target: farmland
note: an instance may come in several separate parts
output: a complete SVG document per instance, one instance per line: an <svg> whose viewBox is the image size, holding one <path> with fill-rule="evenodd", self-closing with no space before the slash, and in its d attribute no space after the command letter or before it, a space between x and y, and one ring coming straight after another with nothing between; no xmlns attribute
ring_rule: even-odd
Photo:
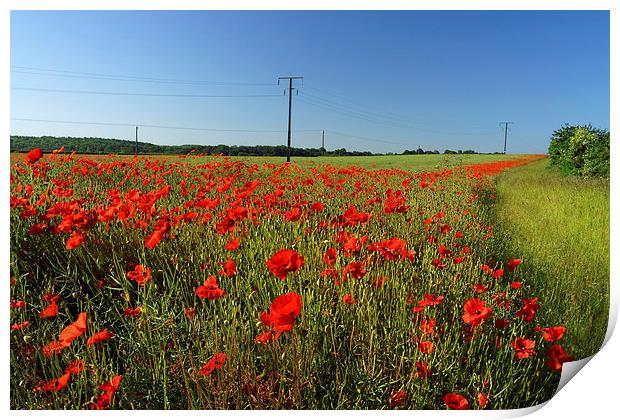
<svg viewBox="0 0 620 420"><path fill-rule="evenodd" d="M547 244L532 246L531 231L517 224L527 217L509 211L512 175L540 169L541 155L393 156L297 159L289 165L263 158L200 157L128 157L37 154L11 156L11 407L18 409L106 408L125 409L464 409L500 409L526 407L546 401L554 394L563 363L596 350L596 346L584 348L584 330L558 296L577 284L545 283L535 273L552 269L544 256ZM596 318L591 327L599 334L605 323L605 271L590 276L599 283L574 298Z"/></svg>

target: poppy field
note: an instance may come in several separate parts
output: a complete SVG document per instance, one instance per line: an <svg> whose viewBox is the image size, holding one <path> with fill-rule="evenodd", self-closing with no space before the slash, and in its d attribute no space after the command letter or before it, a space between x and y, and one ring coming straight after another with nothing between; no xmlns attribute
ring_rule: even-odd
<svg viewBox="0 0 620 420"><path fill-rule="evenodd" d="M530 155L416 172L395 168L369 169L309 162L282 164L190 155L175 157L88 157L56 151L49 154L36 150L12 158L10 187L11 409L505 409L527 407L549 400L556 389L563 364L575 358L567 349L567 321L555 322L553 306L538 296L538 289L524 273L529 262L520 255L511 255L493 225L493 206L496 199L495 176L513 167L527 165L543 156Z"/></svg>

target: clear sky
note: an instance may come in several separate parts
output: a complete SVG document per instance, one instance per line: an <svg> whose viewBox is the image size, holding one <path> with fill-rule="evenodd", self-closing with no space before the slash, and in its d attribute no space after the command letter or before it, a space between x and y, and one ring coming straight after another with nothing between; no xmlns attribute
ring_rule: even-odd
<svg viewBox="0 0 620 420"><path fill-rule="evenodd" d="M592 125L609 129L610 76L609 11L462 11L446 12L414 11L281 11L139 11L133 12L11 11L11 134L86 136L134 139L135 129L131 125L140 125L140 140L160 144L286 144L288 100L277 76L304 76L298 95L293 97L293 146L321 147L321 130L325 130L325 148L399 153L405 149L503 151L502 121L512 121L508 135L508 153L546 153L550 134L564 123ZM17 119L117 123L127 126L25 121ZM249 131L215 131L160 128L148 125ZM125 93L125 95L95 94L91 92ZM48 90L76 91L85 93L53 92Z"/></svg>

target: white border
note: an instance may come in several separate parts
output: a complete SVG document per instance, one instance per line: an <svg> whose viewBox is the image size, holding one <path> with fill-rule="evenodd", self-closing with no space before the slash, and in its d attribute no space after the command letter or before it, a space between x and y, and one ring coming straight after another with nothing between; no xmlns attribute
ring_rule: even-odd
<svg viewBox="0 0 620 420"><path fill-rule="evenodd" d="M69 0L59 1L7 0L3 4L0 26L3 65L0 69L3 81L1 106L3 117L0 123L5 135L5 151L0 156L0 180L5 204L0 206L0 211L5 223L0 223L1 252L0 283L4 284L2 291L1 319L6 319L5 333L8 329L9 232L8 197L9 169L8 138L10 123L10 74L9 70L10 50L10 10L59 10L68 9L91 10L233 10L237 9L246 10L611 10L611 64L610 131L614 133L618 126L618 92L617 77L613 76L618 73L618 30L619 18L617 2L610 0L565 0L561 2L550 0L508 0L504 1L482 0L466 2L461 0L411 1L384 0L380 2L319 0L312 1L276 0L258 2L250 0L210 1L188 0L131 0L83 1ZM271 419L273 415L282 416L308 417L322 414L339 417L353 414L358 417L375 416L434 418L475 417L480 418L515 417L535 411L531 418L608 418L615 409L617 396L615 386L619 378L617 356L619 347L617 336L610 336L618 316L618 297L616 284L618 280L618 221L611 217L611 297L610 326L604 347L579 373L577 378L571 381L541 410L531 409L488 412L393 412L344 411L320 413L313 411L281 412L216 412L212 413L190 412L183 414L188 416L216 415L220 417L262 417ZM618 215L620 191L617 184L619 149L614 137L612 145L611 215ZM0 364L4 386L1 397L3 409L9 410L9 345L8 334L4 335L2 351L4 363ZM39 412L11 411L9 415L18 417L43 415L62 418L85 415L109 415L103 413L61 412ZM115 416L147 417L160 412L116 412Z"/></svg>

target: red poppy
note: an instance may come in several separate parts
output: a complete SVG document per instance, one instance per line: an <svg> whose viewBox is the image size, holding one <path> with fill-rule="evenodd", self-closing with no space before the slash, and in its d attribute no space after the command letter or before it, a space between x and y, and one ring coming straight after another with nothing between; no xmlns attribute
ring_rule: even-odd
<svg viewBox="0 0 620 420"><path fill-rule="evenodd" d="M155 230L145 238L144 244L147 249L151 250L160 243L163 238L163 232L159 230Z"/></svg>
<svg viewBox="0 0 620 420"><path fill-rule="evenodd" d="M343 302L346 304L350 305L356 303L356 302L352 295L350 294L346 294L343 298Z"/></svg>
<svg viewBox="0 0 620 420"><path fill-rule="evenodd" d="M66 243L66 249L69 250L73 249L82 244L85 240L85 235L77 231L74 231L69 238Z"/></svg>
<svg viewBox="0 0 620 420"><path fill-rule="evenodd" d="M216 300L222 297L225 293L225 291L219 288L219 286L214 275L210 275L204 283L205 284L196 288L196 294L201 298L206 298L210 300Z"/></svg>
<svg viewBox="0 0 620 420"><path fill-rule="evenodd" d="M122 375L118 375L113 377L111 381L103 384L98 387L105 392L98 397L96 403L90 405L90 409L98 410L107 408L111 403L115 393L119 386L122 379Z"/></svg>
<svg viewBox="0 0 620 420"><path fill-rule="evenodd" d="M390 407L402 406L405 403L407 395L406 391L404 389L400 389L392 392L389 398L389 403L388 403Z"/></svg>
<svg viewBox="0 0 620 420"><path fill-rule="evenodd" d="M26 154L26 160L28 164L33 164L43 157L43 153L41 149L40 148L36 148L31 150Z"/></svg>
<svg viewBox="0 0 620 420"><path fill-rule="evenodd" d="M224 265L224 274L229 277L233 277L236 274L237 270L236 266L233 260L229 257L228 257L227 261Z"/></svg>
<svg viewBox="0 0 620 420"><path fill-rule="evenodd" d="M434 350L434 346L433 342L427 341L423 341L418 344L418 348L420 352L426 354L430 354Z"/></svg>
<svg viewBox="0 0 620 420"><path fill-rule="evenodd" d="M150 279L151 275L151 269L146 267L141 264L135 266L134 270L127 273L127 277L131 280L136 281L140 286L144 286Z"/></svg>
<svg viewBox="0 0 620 420"><path fill-rule="evenodd" d="M224 248L227 250L232 251L236 250L239 248L240 244L240 240L237 236L236 238L231 239Z"/></svg>
<svg viewBox="0 0 620 420"><path fill-rule="evenodd" d="M509 272L513 272L516 268L517 266L521 264L522 261L519 259L512 259L508 261L507 266Z"/></svg>
<svg viewBox="0 0 620 420"><path fill-rule="evenodd" d="M56 392L62 389L67 385L70 378L70 373L66 373L59 378L49 381L49 382L34 388L33 391L37 391L42 392L52 391Z"/></svg>
<svg viewBox="0 0 620 420"><path fill-rule="evenodd" d="M534 319L536 311L540 310L540 305L537 304L537 298L530 299L523 299L524 306L516 313L516 316L521 318L528 322L532 322Z"/></svg>
<svg viewBox="0 0 620 420"><path fill-rule="evenodd" d="M269 315L265 311L261 315L261 320L265 325L270 326L276 331L276 335L274 339L278 339L282 332L289 332L292 330L295 320L299 315L303 306L301 297L295 292L290 292L275 299L271 304L269 310Z"/></svg>
<svg viewBox="0 0 620 420"><path fill-rule="evenodd" d="M336 261L337 257L337 250L334 248L329 248L325 253L323 259L327 265L334 265Z"/></svg>
<svg viewBox="0 0 620 420"><path fill-rule="evenodd" d="M115 336L114 332L109 332L107 328L103 330L94 334L91 338L88 339L87 344L89 346L105 341Z"/></svg>
<svg viewBox="0 0 620 420"><path fill-rule="evenodd" d="M63 371L67 374L76 374L81 372L84 368L84 361L80 359L78 359L74 361Z"/></svg>
<svg viewBox="0 0 620 420"><path fill-rule="evenodd" d="M139 306L134 309L130 308L126 308L123 312L123 315L126 317L139 317L141 314L141 307Z"/></svg>
<svg viewBox="0 0 620 420"><path fill-rule="evenodd" d="M478 400L480 409L484 409L487 404L488 400L488 396L484 393L480 392L479 394L478 392Z"/></svg>
<svg viewBox="0 0 620 420"><path fill-rule="evenodd" d="M537 327L534 330L537 332L542 332L544 340L551 342L557 341L557 340L561 339L565 332L566 328L563 326L556 326L552 327L545 328Z"/></svg>
<svg viewBox="0 0 620 420"><path fill-rule="evenodd" d="M29 321L25 321L21 323L16 323L12 325L11 326L11 330L15 331L16 330L20 330L26 327L32 323Z"/></svg>
<svg viewBox="0 0 620 420"><path fill-rule="evenodd" d="M415 375L423 379L427 378L430 374L431 373L426 361L421 362L423 363L417 362L415 362L415 366L417 370Z"/></svg>
<svg viewBox="0 0 620 420"><path fill-rule="evenodd" d="M55 302L52 302L49 306L39 313L40 318L47 318L56 316L58 313L58 308Z"/></svg>
<svg viewBox="0 0 620 420"><path fill-rule="evenodd" d="M348 264L344 269L342 275L342 279L346 279L349 274L355 279L360 279L368 272L364 268L364 264L361 262L355 262L355 261Z"/></svg>
<svg viewBox="0 0 620 420"><path fill-rule="evenodd" d="M258 343L265 344L271 340L272 340L273 336L271 330L261 334L255 338L255 341Z"/></svg>
<svg viewBox="0 0 620 420"><path fill-rule="evenodd" d="M87 315L83 312L78 315L78 319L73 323L68 326L60 333L59 338L59 342L65 347L70 345L72 341L79 337L85 332L87 327L86 319Z"/></svg>
<svg viewBox="0 0 620 420"><path fill-rule="evenodd" d="M21 300L11 300L10 305L11 308L25 308L26 306L26 302Z"/></svg>
<svg viewBox="0 0 620 420"><path fill-rule="evenodd" d="M304 264L304 258L299 255L296 251L284 249L277 252L266 262L269 269L274 275L282 280L285 280L289 272L297 272Z"/></svg>
<svg viewBox="0 0 620 420"><path fill-rule="evenodd" d="M535 354L534 348L536 343L532 340L527 339L523 337L520 337L515 340L511 342L511 346L516 352L515 357L518 359L522 359L530 357Z"/></svg>
<svg viewBox="0 0 620 420"><path fill-rule="evenodd" d="M481 324L484 320L490 316L492 312L491 308L485 306L485 302L477 298L473 298L464 303L464 313L462 317L463 321L468 324L474 327Z"/></svg>
<svg viewBox="0 0 620 420"><path fill-rule="evenodd" d="M544 354L549 358L546 363L547 367L553 371L557 371L561 370L563 363L570 362L574 360L572 356L568 355L560 344L553 344Z"/></svg>
<svg viewBox="0 0 620 420"><path fill-rule="evenodd" d="M183 308L184 313L186 317L186 318L191 319L195 317L195 308L191 308L187 309Z"/></svg>
<svg viewBox="0 0 620 420"><path fill-rule="evenodd" d="M226 355L223 351L213 356L206 364L202 366L200 370L200 374L204 376L210 375L215 369L219 369L223 367L226 361Z"/></svg>
<svg viewBox="0 0 620 420"><path fill-rule="evenodd" d="M493 277L496 279L502 277L504 273L504 270L502 269L496 269L493 273Z"/></svg>
<svg viewBox="0 0 620 420"><path fill-rule="evenodd" d="M464 410L469 409L469 404L466 398L458 394L450 393L444 395L443 400L446 405L451 409L460 410Z"/></svg>

